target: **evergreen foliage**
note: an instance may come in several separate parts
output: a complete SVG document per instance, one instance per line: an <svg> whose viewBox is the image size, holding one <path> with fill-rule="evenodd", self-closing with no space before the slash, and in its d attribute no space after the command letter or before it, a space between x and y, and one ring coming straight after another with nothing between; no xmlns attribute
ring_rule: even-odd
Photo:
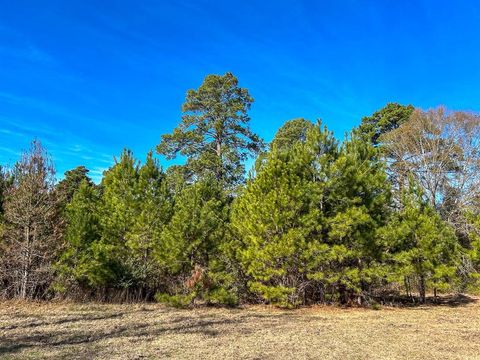
<svg viewBox="0 0 480 360"><path fill-rule="evenodd" d="M55 284L55 289L60 293L72 296L76 293L78 285L81 289L92 288L100 284L104 284L112 277L99 270L103 270L107 266L98 266L98 260L101 259L94 251L95 245L100 240L101 232L99 221L99 213L100 195L98 189L91 184L85 179L74 194L71 202L67 205L66 212L66 217L68 225L65 236L67 245L65 250L56 265L57 277Z"/></svg>
<svg viewBox="0 0 480 360"><path fill-rule="evenodd" d="M298 118L287 121L279 128L269 146L270 151L274 148L278 151L288 151L298 142L305 142L308 131L314 127L314 124L308 120L302 118ZM258 172L266 160L268 152L260 152L255 163L255 171Z"/></svg>
<svg viewBox="0 0 480 360"><path fill-rule="evenodd" d="M249 129L248 124L250 119L247 113L253 101L247 89L239 87L237 78L229 72L223 75L208 75L197 90L189 90L182 108L183 114L181 124L174 130L173 134L165 134L157 148L157 152L164 155L168 158L173 158L180 154L187 157L187 168L198 177L213 176L218 181L224 182L225 186L241 182L244 172L243 162L248 156L257 154L262 148L263 144L260 138Z"/></svg>
<svg viewBox="0 0 480 360"><path fill-rule="evenodd" d="M464 282L461 290L467 290L476 293L480 293L480 214L476 214L469 212L467 216L470 226L470 246L465 250L466 254L462 254L461 263L459 274Z"/></svg>
<svg viewBox="0 0 480 360"><path fill-rule="evenodd" d="M420 300L425 303L427 289L449 291L456 278L456 271L459 264L460 248L455 236L453 229L446 224L423 197L423 191L410 179L410 185L402 194L401 208L394 214L385 230L384 237L390 239L390 251L392 263L392 274L405 283L407 294L411 291L411 282L417 283Z"/></svg>
<svg viewBox="0 0 480 360"><path fill-rule="evenodd" d="M314 127L314 125L311 121L301 118L291 120L287 121L279 128L274 137L270 145L271 149L275 147L281 151L290 149L293 146L298 142L304 142L306 139L308 131Z"/></svg>
<svg viewBox="0 0 480 360"><path fill-rule="evenodd" d="M141 166L135 159L131 151L125 150L116 164L106 172L100 188L95 187L87 180L83 181L67 208L67 220L68 224L66 238L69 244L57 266L59 280L56 285L58 289L65 291L83 290L89 292L96 291L102 296L138 299L151 298L161 283L161 275L160 268L154 258L154 254L159 245L159 240L163 229L170 219L172 203L165 176L151 152L147 156L145 164Z"/></svg>
<svg viewBox="0 0 480 360"><path fill-rule="evenodd" d="M233 212L232 225L241 239L242 247L239 251L239 258L245 272L251 277L250 289L269 302L290 306L305 302L325 299L327 290L337 289L342 302L347 302L347 292L360 293L362 285L372 281L374 270L381 259L381 248L376 235L377 228L385 223L389 202L389 191L383 166L374 147L358 138L348 139L340 148L331 133L319 124L310 130L304 142L299 141L289 150L280 151L274 146L258 176L248 183L245 190L236 201Z"/></svg>
<svg viewBox="0 0 480 360"><path fill-rule="evenodd" d="M66 171L64 175L64 179L57 184L56 190L59 195L59 197L65 205L72 201L74 194L79 188L81 184L85 181L92 185L93 183L87 175L89 171L85 166L79 166L74 169Z"/></svg>
<svg viewBox="0 0 480 360"><path fill-rule="evenodd" d="M55 296L80 300L129 301L155 300L177 308L200 304L235 306L240 303L266 303L289 307L316 303L369 304L375 307L387 297L400 298L404 292L413 301L426 301L429 293L460 291L477 291L480 287L480 207L478 187L480 117L472 113L446 111L442 108L427 112L392 103L368 117L340 143L321 121L315 124L301 118L288 121L278 130L266 152L260 138L250 130L248 112L253 101L247 89L238 86L238 81L230 72L223 75L208 75L198 90L188 90L181 123L171 134L164 135L156 151L170 159L180 154L186 157L185 164L174 164L164 171L150 150L144 162L138 161L130 150L124 150L113 166L106 171L99 185L93 184L84 166L67 171L63 180L55 185L54 170L50 157L37 140L10 172L0 168L0 295L4 297L45 299ZM244 183L244 163L250 155L258 155L254 169Z"/></svg>
<svg viewBox="0 0 480 360"><path fill-rule="evenodd" d="M403 105L396 103L388 103L387 105L370 116L363 118L359 127L359 132L368 139L375 145L378 145L381 141L381 136L389 132L398 128L403 123L407 122L414 109L413 105Z"/></svg>
<svg viewBox="0 0 480 360"><path fill-rule="evenodd" d="M232 302L232 297L224 287L229 286L228 277L222 274L223 270L222 262L225 257L223 249L228 236L226 231L228 226L229 208L229 199L216 179L210 178L195 183L186 187L176 196L173 217L163 232L157 254L158 261L170 279L167 293L176 296L181 294L190 296L192 301L197 297L214 302Z"/></svg>
<svg viewBox="0 0 480 360"><path fill-rule="evenodd" d="M301 298L311 283L308 278L308 250L318 245L317 234L321 231L322 221L322 214L319 206L321 191L315 187L315 163L326 165L336 157L336 142L330 133L321 130L311 132L308 145L301 143L296 144L291 151L279 151L275 146L269 154L265 164L255 179L248 182L245 189L235 202L232 217L232 225L241 245L237 254L244 273L250 277L249 289L267 301L285 306L294 305L301 302ZM318 153L315 145L323 146L325 151ZM327 170L323 166L322 171Z"/></svg>

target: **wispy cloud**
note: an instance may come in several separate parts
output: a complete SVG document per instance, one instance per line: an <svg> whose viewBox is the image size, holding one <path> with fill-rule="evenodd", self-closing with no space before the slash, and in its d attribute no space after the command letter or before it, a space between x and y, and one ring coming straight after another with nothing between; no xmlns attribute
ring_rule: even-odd
<svg viewBox="0 0 480 360"><path fill-rule="evenodd" d="M26 125L24 121L14 120L9 117L0 116L0 132L9 135L34 137L39 136L45 136L50 137L59 134L59 131L48 127L49 126L32 126Z"/></svg>
<svg viewBox="0 0 480 360"><path fill-rule="evenodd" d="M89 175L95 183L100 183L101 180L103 176L104 171L105 171L109 168L107 167L95 167L89 171Z"/></svg>
<svg viewBox="0 0 480 360"><path fill-rule="evenodd" d="M17 157L19 154L20 156L20 151L6 147L0 146L0 151L8 153Z"/></svg>
<svg viewBox="0 0 480 360"><path fill-rule="evenodd" d="M44 145L52 156L58 170L57 177L61 179L64 171L79 165L84 165L93 170L91 176L96 183L100 181L104 170L113 165L113 154L105 152L102 145L93 143L88 139L72 132L64 127L59 127L56 129L45 124L37 126L33 124L29 124L25 119L0 116L0 143L9 145L0 147L0 162L7 162L12 163L16 161L23 150L32 138L38 138ZM8 98L11 100L18 100L15 98Z"/></svg>
<svg viewBox="0 0 480 360"><path fill-rule="evenodd" d="M86 120L86 118L78 115L74 113L70 110L56 104L31 97L4 92L0 92L0 102L3 102L18 106L34 108L48 114L59 116L70 119L81 120Z"/></svg>
<svg viewBox="0 0 480 360"><path fill-rule="evenodd" d="M6 129L0 129L0 133L6 134L9 135L23 135L20 133L16 132Z"/></svg>
<svg viewBox="0 0 480 360"><path fill-rule="evenodd" d="M62 121L78 124L87 124L92 128L92 132L96 127L96 129L108 132L112 131L110 124L111 119L106 119L98 114L91 116L85 115L74 109L60 105L57 103L33 97L7 92L0 91L0 104L2 102L21 107L26 107L43 113L44 114L64 120ZM118 126L124 125L128 125L129 128L141 128L141 124L137 123L133 123L129 120L124 120L116 118L115 120ZM52 132L56 134L56 129Z"/></svg>

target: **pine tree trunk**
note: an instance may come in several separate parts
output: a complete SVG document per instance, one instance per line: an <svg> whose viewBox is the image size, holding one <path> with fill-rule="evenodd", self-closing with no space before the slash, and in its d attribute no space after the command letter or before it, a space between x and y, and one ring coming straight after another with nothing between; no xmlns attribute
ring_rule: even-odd
<svg viewBox="0 0 480 360"><path fill-rule="evenodd" d="M404 284L406 292L406 294L408 298L411 298L411 295L410 288L408 279L405 275L404 280Z"/></svg>
<svg viewBox="0 0 480 360"><path fill-rule="evenodd" d="M221 162L222 154L222 146L221 142L217 140L216 145L216 154L219 159L218 161L217 168L217 172L216 176L218 181L219 181L222 179L223 175L223 171Z"/></svg>
<svg viewBox="0 0 480 360"><path fill-rule="evenodd" d="M419 291L420 299L422 303L426 303L426 294L425 281L425 277L422 275L421 274L419 281Z"/></svg>

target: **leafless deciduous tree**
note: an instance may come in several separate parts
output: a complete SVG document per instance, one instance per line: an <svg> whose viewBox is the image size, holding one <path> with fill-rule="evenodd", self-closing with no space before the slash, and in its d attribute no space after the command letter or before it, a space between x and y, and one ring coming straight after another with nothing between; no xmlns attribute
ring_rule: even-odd
<svg viewBox="0 0 480 360"><path fill-rule="evenodd" d="M408 121L396 129L384 135L385 147L390 164L390 168L399 188L404 184L410 173L421 184L430 203L442 214L443 218L453 225L461 233L466 233L465 226L466 222L463 215L466 210L478 208L480 192L480 116L474 113L459 111L449 111L442 107L427 111L415 110Z"/></svg>
<svg viewBox="0 0 480 360"><path fill-rule="evenodd" d="M38 141L33 141L29 151L24 153L14 169L14 177L13 184L7 189L5 203L5 226L3 238L0 244L0 275L4 296L23 298L33 298L43 296L48 288L51 279L53 275L51 265L56 253L60 238L57 232L58 208L56 204L54 193L54 169L49 156Z"/></svg>

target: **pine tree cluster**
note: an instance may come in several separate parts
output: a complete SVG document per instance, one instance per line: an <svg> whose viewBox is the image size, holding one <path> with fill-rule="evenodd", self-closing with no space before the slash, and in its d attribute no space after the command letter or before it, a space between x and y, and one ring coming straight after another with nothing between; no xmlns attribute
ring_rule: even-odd
<svg viewBox="0 0 480 360"><path fill-rule="evenodd" d="M104 174L100 184L93 184L84 166L68 171L62 181L55 184L53 168L45 151L37 141L10 172L0 167L0 290L3 297L42 298L64 297L77 300L126 301L156 300L174 306L185 307L197 303L234 306L240 303L265 303L288 307L317 303L368 304L385 298L425 302L429 293L478 291L480 279L480 195L455 187L468 159L459 155L462 148L460 140L432 130L412 132L416 120L424 128L428 119L442 116L452 129L460 115L417 111L411 106L391 104L367 118L340 142L319 120L316 124L303 119L289 120L279 131L268 147L249 128L247 111L254 100L231 73L222 76L210 74L199 89L188 91L182 121L172 134L163 136L157 152L173 159L178 153L188 157L186 164L172 166L164 171L151 151L142 163L127 149ZM438 176L438 164L444 164L447 150L451 160L434 194L425 178ZM248 178L244 178L244 159L257 154L257 160ZM465 131L478 125L463 120L464 136L478 136ZM428 153L416 152L416 143L430 144ZM480 167L480 162L468 162L472 174ZM405 137L402 132L408 133L411 142L399 147ZM426 158L431 167L422 166ZM468 197L468 203L457 201Z"/></svg>

